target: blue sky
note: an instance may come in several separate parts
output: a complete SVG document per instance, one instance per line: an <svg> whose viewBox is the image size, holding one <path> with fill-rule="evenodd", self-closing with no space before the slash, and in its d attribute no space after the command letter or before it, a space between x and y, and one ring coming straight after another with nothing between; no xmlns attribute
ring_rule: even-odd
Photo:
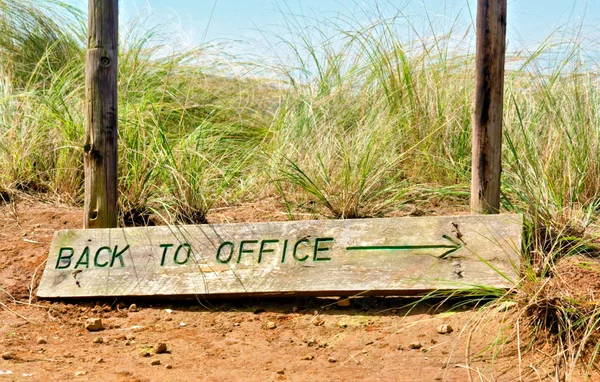
<svg viewBox="0 0 600 382"><path fill-rule="evenodd" d="M293 15L298 19L316 17L332 18L352 16L360 21L368 22L369 15L363 10L373 10L378 6L383 14L391 16L399 9L426 33L429 20L433 20L436 24L449 26L458 18L462 21L457 25L465 30L476 12L476 0L257 0L120 0L121 19L125 20L138 13L148 14L150 8L156 21L170 21L176 26L186 42L192 45L207 41L233 39L261 41L267 45L286 31L285 22ZM534 44L542 40L558 28L582 24L584 32L600 37L600 0L508 0L508 31L509 49ZM85 8L87 0L71 0L71 2Z"/></svg>

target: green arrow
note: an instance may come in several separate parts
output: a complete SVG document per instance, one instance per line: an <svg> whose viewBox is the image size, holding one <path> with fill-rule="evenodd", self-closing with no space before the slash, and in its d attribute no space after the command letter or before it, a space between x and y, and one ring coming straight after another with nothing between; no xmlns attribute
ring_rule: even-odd
<svg viewBox="0 0 600 382"><path fill-rule="evenodd" d="M443 234L442 237L452 243L452 245L447 244L433 245L414 245L392 246L382 246L378 245L374 246L351 246L346 248L347 251L356 251L379 250L408 250L431 249L449 249L437 258L443 259L447 258L451 254L457 251L462 248L462 244L458 243L448 236Z"/></svg>

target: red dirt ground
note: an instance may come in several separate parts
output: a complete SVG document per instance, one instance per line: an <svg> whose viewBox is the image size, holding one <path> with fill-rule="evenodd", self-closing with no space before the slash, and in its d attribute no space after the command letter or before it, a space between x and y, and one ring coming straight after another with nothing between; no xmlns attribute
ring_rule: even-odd
<svg viewBox="0 0 600 382"><path fill-rule="evenodd" d="M405 306L415 300L396 298L353 298L349 307L338 306L336 298L310 298L176 301L118 300L62 302L40 301L35 298L35 289L43 268L54 230L81 227L82 213L80 209L52 206L24 201L0 206L0 352L5 359L0 358L0 382L13 380L192 381L252 380L261 381L348 381L367 380L398 381L537 380L554 379L554 367L543 354L543 349L527 353L520 361L516 351L511 351L508 346L498 355L482 351L500 334L498 321L504 314L493 314L483 318L474 305L448 313L449 307L422 303L410 312ZM286 219L266 203L219 210L209 216L209 222L280 220ZM83 323L91 317L102 317L106 330L88 333ZM151 348L160 341L167 343L168 353L152 354ZM451 334L439 334L435 328L444 323L455 329ZM421 349L410 349L409 344L420 341ZM138 306L137 312L129 309L131 302ZM158 359L161 365L150 365Z"/></svg>

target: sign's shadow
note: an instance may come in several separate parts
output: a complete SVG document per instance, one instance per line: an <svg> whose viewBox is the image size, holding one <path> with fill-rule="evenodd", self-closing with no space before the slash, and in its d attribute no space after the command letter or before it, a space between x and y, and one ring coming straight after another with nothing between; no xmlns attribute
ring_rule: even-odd
<svg viewBox="0 0 600 382"><path fill-rule="evenodd" d="M157 310L169 309L175 312L252 313L258 316L262 314L292 314L318 316L392 316L405 317L426 314L436 314L454 311L463 311L477 308L481 301L471 301L458 297L450 299L446 298L436 298L396 297L365 296L349 298L343 297L264 297L209 299L200 298L192 300L188 298L177 299L162 297L127 298L91 300L68 299L68 302L82 306L111 306L113 310L124 309L131 304L135 303L139 309L151 308Z"/></svg>

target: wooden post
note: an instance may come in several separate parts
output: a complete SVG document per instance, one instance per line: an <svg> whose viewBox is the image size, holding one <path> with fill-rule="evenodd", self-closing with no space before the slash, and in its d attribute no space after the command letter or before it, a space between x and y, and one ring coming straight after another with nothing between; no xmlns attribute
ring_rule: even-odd
<svg viewBox="0 0 600 382"><path fill-rule="evenodd" d="M86 90L84 160L85 182L84 213L84 228L111 228L117 226L117 67L118 37L118 0L88 0L88 34L86 64Z"/></svg>
<svg viewBox="0 0 600 382"><path fill-rule="evenodd" d="M475 88L475 107L473 119L472 158L471 209L473 213L499 213L501 161L504 71L506 40L506 18L507 0L478 0L477 19Z"/></svg>

